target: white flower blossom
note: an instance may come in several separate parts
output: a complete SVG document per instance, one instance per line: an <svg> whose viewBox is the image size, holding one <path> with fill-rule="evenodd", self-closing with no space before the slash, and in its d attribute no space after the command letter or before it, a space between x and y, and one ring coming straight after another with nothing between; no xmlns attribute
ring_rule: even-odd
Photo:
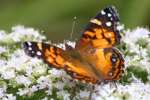
<svg viewBox="0 0 150 100"><path fill-rule="evenodd" d="M16 100L16 96L13 96L13 94L7 94L6 97L5 97L1 100Z"/></svg>
<svg viewBox="0 0 150 100"><path fill-rule="evenodd" d="M41 100L48 100L48 98L46 97Z"/></svg>
<svg viewBox="0 0 150 100"><path fill-rule="evenodd" d="M32 28L24 28L24 26L21 26L19 25L12 28L12 33L10 35L14 41L18 42L21 41L21 38L26 35L33 36L36 38L40 39L45 39L45 37L40 35L38 31L37 31ZM39 38L39 37L40 37L41 38Z"/></svg>
<svg viewBox="0 0 150 100"><path fill-rule="evenodd" d="M6 51L6 48L1 46L0 47L0 54Z"/></svg>
<svg viewBox="0 0 150 100"><path fill-rule="evenodd" d="M16 82L19 84L24 84L26 87L26 85L29 86L32 82L29 78L24 76L25 75L21 75L16 77Z"/></svg>
<svg viewBox="0 0 150 100"><path fill-rule="evenodd" d="M150 33L147 29L141 28L137 28L132 31L128 30L129 31L125 31L125 35L122 40L127 43L134 43L140 38L147 38Z"/></svg>
<svg viewBox="0 0 150 100"><path fill-rule="evenodd" d="M21 96L26 95L31 91L27 88L21 88L17 90L20 90L16 93Z"/></svg>
<svg viewBox="0 0 150 100"><path fill-rule="evenodd" d="M11 70L6 70L1 73L3 75L1 77L5 79L11 79L15 77L16 75L15 76L15 72L12 68Z"/></svg>
<svg viewBox="0 0 150 100"><path fill-rule="evenodd" d="M0 88L0 98L2 98L5 94L5 90L2 88Z"/></svg>
<svg viewBox="0 0 150 100"><path fill-rule="evenodd" d="M48 79L48 75L47 77L42 76L37 80L38 86L39 89L50 88L52 87L52 84L49 78Z"/></svg>
<svg viewBox="0 0 150 100"><path fill-rule="evenodd" d="M33 85L30 89L31 92L33 93L37 91L38 91L38 87L35 85Z"/></svg>
<svg viewBox="0 0 150 100"><path fill-rule="evenodd" d="M69 95L68 91L62 90L64 91L58 91L57 93L58 97L64 98L62 99L64 100L70 100L70 93Z"/></svg>
<svg viewBox="0 0 150 100"><path fill-rule="evenodd" d="M90 92L91 91L83 90L85 91L80 91L80 94L79 94L81 98L89 98Z"/></svg>
<svg viewBox="0 0 150 100"><path fill-rule="evenodd" d="M52 69L48 71L50 72L49 73L56 77L60 77L64 76L65 72L61 70L56 69Z"/></svg>

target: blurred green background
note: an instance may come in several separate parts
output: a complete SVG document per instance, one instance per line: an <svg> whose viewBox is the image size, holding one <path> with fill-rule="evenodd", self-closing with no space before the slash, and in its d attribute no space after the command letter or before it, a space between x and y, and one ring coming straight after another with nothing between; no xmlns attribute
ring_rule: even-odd
<svg viewBox="0 0 150 100"><path fill-rule="evenodd" d="M138 26L145 27L149 27L150 25L150 0L52 0L4 0L0 0L0 29L3 29L9 31L13 25L24 25L27 27L32 27L41 31L42 30L49 40L54 40L52 41L59 42L65 40L63 39L67 39L71 40L70 35L72 29L72 25L74 21L74 17L76 16L76 24L74 28L73 40L74 40L80 36L80 32L85 26L88 22L90 18L96 15L98 11L105 7L109 5L115 5L119 12L121 21L125 26L125 28L130 28L130 29L134 28Z"/></svg>

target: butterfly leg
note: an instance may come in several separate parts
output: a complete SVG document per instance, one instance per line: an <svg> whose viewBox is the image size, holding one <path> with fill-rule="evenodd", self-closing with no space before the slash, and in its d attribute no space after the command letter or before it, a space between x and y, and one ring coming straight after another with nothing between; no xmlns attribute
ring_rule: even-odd
<svg viewBox="0 0 150 100"><path fill-rule="evenodd" d="M95 89L95 86L94 85L90 85L90 91L89 98L87 99L92 100L92 95Z"/></svg>
<svg viewBox="0 0 150 100"><path fill-rule="evenodd" d="M113 92L117 91L117 85L116 81L112 81L111 83L110 81L110 89L114 88Z"/></svg>

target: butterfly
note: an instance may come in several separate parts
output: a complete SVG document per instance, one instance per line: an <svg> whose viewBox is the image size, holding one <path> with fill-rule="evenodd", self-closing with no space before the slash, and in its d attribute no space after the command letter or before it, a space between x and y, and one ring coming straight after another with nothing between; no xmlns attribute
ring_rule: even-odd
<svg viewBox="0 0 150 100"><path fill-rule="evenodd" d="M27 41L23 43L23 47L26 54L32 57L36 57L43 60L46 63L51 67L53 67L59 69L64 69L73 79L77 79L81 81L84 81L88 83L92 83L95 84L100 82L109 81L115 81L120 79L123 72L124 64L124 60L122 55L120 51L116 48L114 46L120 42L121 37L120 32L117 28L119 24L119 17L115 7L111 6L109 6L102 10L94 17L90 20L87 26L81 33L82 33L81 38L76 41L76 43L75 47L73 47L67 44L65 45L65 49L60 48L51 44L41 42Z"/></svg>

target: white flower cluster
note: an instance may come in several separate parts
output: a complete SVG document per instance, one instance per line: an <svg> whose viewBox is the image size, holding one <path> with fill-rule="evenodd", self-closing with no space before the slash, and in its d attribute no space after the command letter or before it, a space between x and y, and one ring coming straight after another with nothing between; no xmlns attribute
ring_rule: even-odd
<svg viewBox="0 0 150 100"><path fill-rule="evenodd" d="M39 41L45 39L45 36L41 35L40 35L38 31L33 29L34 28L24 28L24 26L17 25L19 26L12 27L12 32L8 33L7 33L4 31L0 31L0 42L5 42L9 43L14 42L19 42L25 40L23 41L27 40L25 41L30 40L34 40L32 41L38 40Z"/></svg>
<svg viewBox="0 0 150 100"><path fill-rule="evenodd" d="M150 66L149 68L150 64L150 33L148 29L140 28L138 28L132 31L129 31L129 30L125 32L125 37L124 35L122 39L123 41L126 45L126 49L127 47L126 51L128 52L125 58L126 64L127 67L133 65L141 67L146 69L148 73L149 71L150 73Z"/></svg>
<svg viewBox="0 0 150 100"><path fill-rule="evenodd" d="M90 88L89 90L89 85L74 81L72 81L72 78L63 71L54 69L49 67L40 60L36 58L32 58L26 55L21 46L22 41L30 41L28 40L40 41L46 38L42 35L37 31L32 28L26 28L22 26L16 26L12 28L12 32L8 33L4 31L0 31L0 99L5 100L17 100L18 98L21 100L31 98L36 98L39 100L54 100L58 99L65 100L83 100L88 99L91 93ZM95 86L95 90L92 93L92 99L95 100L104 100L102 99L109 100L145 100L150 97L150 43L150 39L149 35L150 33L147 29L141 28L136 29L130 32L130 30L126 31L124 36L122 36L122 44L120 48L124 55L125 58L126 68L130 71L125 73L127 73L127 78L128 83L124 84L125 83L117 83L117 88L112 88L110 84L98 85ZM146 76L140 77L136 75L136 73L140 74L140 72L131 72L134 71L129 69L136 68L138 69L140 68L146 72ZM67 41L72 47L75 43ZM64 44L58 44L59 47L64 47ZM146 78L146 81L143 81L143 78ZM128 75L129 72L131 75Z"/></svg>

